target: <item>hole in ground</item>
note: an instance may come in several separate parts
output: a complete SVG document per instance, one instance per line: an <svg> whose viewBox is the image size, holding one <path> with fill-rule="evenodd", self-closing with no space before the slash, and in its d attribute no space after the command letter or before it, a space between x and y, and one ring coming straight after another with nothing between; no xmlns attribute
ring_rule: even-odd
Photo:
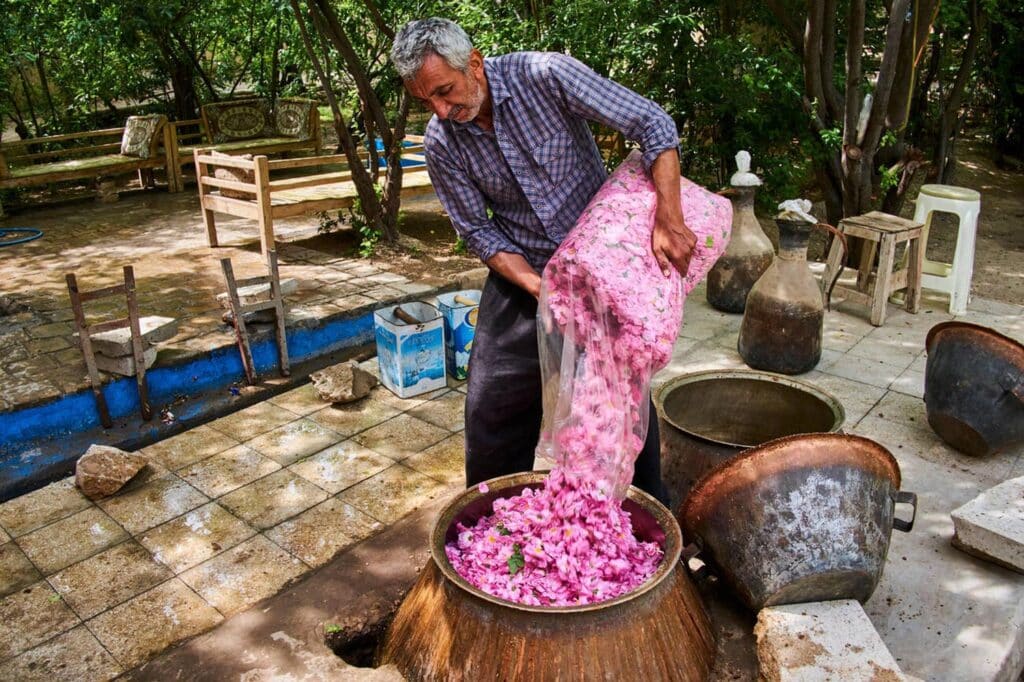
<svg viewBox="0 0 1024 682"><path fill-rule="evenodd" d="M378 650L401 602L401 598L392 602L375 602L360 614L349 616L337 622L324 624L325 643L334 653L351 666L366 668L376 667Z"/></svg>

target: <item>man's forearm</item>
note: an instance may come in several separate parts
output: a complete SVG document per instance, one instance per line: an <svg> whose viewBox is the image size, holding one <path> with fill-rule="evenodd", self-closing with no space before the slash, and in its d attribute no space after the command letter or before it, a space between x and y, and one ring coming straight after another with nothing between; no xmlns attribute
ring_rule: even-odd
<svg viewBox="0 0 1024 682"><path fill-rule="evenodd" d="M541 277L522 255L508 252L499 252L484 262L487 266L514 284L525 290L535 297L539 297Z"/></svg>
<svg viewBox="0 0 1024 682"><path fill-rule="evenodd" d="M677 150L673 148L664 151L657 157L651 167L652 178L655 186L657 202L656 210L661 217L673 223L677 222L681 225L683 221L680 200L680 185L679 158Z"/></svg>

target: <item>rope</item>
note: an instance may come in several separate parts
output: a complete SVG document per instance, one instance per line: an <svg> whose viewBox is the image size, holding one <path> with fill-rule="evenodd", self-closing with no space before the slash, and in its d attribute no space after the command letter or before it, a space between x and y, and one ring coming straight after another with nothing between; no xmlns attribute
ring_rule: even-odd
<svg viewBox="0 0 1024 682"><path fill-rule="evenodd" d="M10 246L35 240L43 236L43 232L40 229L21 227L0 229L0 247Z"/></svg>

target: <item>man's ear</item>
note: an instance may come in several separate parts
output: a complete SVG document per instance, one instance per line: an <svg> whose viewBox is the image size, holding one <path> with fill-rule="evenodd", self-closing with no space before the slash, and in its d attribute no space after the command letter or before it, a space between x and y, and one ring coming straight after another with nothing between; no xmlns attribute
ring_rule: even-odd
<svg viewBox="0 0 1024 682"><path fill-rule="evenodd" d="M473 48L469 57L468 68L473 75L478 79L483 77L484 74L483 69L484 59L482 54L478 49Z"/></svg>

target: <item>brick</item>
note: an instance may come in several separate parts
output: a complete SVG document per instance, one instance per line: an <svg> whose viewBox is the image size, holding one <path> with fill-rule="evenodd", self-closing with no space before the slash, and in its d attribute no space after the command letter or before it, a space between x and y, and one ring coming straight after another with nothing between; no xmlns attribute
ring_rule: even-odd
<svg viewBox="0 0 1024 682"><path fill-rule="evenodd" d="M135 360L133 355L128 355L120 357L112 358L97 354L95 355L96 365L99 370L114 374L126 376L134 376L136 371ZM154 347L149 347L143 352L144 362L147 369L154 364L157 356L157 349Z"/></svg>
<svg viewBox="0 0 1024 682"><path fill-rule="evenodd" d="M91 335L92 346L95 351L110 358L116 358L132 354L131 333L128 327ZM148 316L140 318L140 330L145 345L168 340L176 334L178 328L177 321L173 318L158 316Z"/></svg>
<svg viewBox="0 0 1024 682"><path fill-rule="evenodd" d="M984 492L969 502L951 512L954 528L953 545L971 554L1005 567L1024 573L1024 477L1019 477L1004 482Z"/></svg>

